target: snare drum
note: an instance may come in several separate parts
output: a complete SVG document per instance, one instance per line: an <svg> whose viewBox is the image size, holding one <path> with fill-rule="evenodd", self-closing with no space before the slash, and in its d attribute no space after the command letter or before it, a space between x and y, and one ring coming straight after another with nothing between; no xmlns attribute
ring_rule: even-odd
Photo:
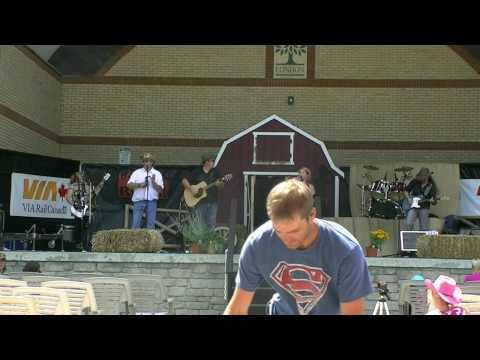
<svg viewBox="0 0 480 360"><path fill-rule="evenodd" d="M390 186L389 182L388 182L384 180L377 180L371 185L370 190L372 197L377 200L380 199L384 199L386 194L389 192Z"/></svg>

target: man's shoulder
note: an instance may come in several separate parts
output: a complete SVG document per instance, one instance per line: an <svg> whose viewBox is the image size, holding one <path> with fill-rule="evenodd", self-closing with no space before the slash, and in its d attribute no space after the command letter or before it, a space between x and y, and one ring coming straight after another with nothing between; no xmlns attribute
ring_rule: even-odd
<svg viewBox="0 0 480 360"><path fill-rule="evenodd" d="M162 175L160 171L158 169L152 168L153 172L156 174Z"/></svg>
<svg viewBox="0 0 480 360"><path fill-rule="evenodd" d="M139 168L138 168L133 171L132 174L133 175L140 173L145 170L144 169L143 167Z"/></svg>
<svg viewBox="0 0 480 360"><path fill-rule="evenodd" d="M316 219L316 222L320 229L319 234L321 235L326 234L329 238L333 238L335 241L335 245L342 245L348 249L352 249L357 246L361 246L358 241L353 234L352 234L343 226L333 221L321 219Z"/></svg>

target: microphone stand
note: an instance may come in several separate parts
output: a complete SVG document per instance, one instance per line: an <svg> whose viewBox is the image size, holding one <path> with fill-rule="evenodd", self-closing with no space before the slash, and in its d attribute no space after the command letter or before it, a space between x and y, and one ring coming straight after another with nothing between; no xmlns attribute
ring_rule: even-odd
<svg viewBox="0 0 480 360"><path fill-rule="evenodd" d="M149 184L148 180L149 176L149 172L150 170L148 166L147 169L147 174L145 182L146 180L146 199L148 203L149 197L148 199L149 189Z"/></svg>

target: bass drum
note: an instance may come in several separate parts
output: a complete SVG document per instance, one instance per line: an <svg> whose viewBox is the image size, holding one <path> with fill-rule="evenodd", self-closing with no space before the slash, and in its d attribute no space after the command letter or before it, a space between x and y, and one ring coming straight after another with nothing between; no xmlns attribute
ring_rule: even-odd
<svg viewBox="0 0 480 360"><path fill-rule="evenodd" d="M390 200L381 199L379 200L374 200L371 205L369 209L369 216L371 217L387 219L392 219L403 218L404 216L402 208L399 204L395 202Z"/></svg>

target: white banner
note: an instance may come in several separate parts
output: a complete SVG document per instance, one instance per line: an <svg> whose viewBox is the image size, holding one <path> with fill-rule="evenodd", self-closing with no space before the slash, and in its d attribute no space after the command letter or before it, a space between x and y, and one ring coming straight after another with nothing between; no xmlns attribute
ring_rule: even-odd
<svg viewBox="0 0 480 360"><path fill-rule="evenodd" d="M10 216L36 217L39 218L58 218L69 219L73 218L70 211L70 207L66 199L67 190L70 183L70 179L16 173L12 173L11 186L10 211Z"/></svg>
<svg viewBox="0 0 480 360"><path fill-rule="evenodd" d="M459 207L457 215L462 216L473 216L477 217L480 216L480 179L464 179L460 181Z"/></svg>

